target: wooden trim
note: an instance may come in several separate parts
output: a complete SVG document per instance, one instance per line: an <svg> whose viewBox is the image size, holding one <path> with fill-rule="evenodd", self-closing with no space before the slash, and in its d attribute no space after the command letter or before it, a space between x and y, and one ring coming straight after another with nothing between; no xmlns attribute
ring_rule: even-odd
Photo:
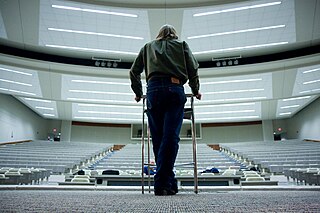
<svg viewBox="0 0 320 213"><path fill-rule="evenodd" d="M98 123L84 122L72 121L72 125L83 126L89 126L106 127L114 127L127 128L131 128L131 125L129 124L119 124L103 123Z"/></svg>
<svg viewBox="0 0 320 213"><path fill-rule="evenodd" d="M21 140L23 141L19 141L7 142L0 143L0 147L2 145L15 144L23 143L28 142L32 142L32 140Z"/></svg>
<svg viewBox="0 0 320 213"><path fill-rule="evenodd" d="M262 124L262 121L251 121L249 122L237 122L221 123L204 123L200 125L203 127L216 127L233 126L238 126L253 125L257 125Z"/></svg>

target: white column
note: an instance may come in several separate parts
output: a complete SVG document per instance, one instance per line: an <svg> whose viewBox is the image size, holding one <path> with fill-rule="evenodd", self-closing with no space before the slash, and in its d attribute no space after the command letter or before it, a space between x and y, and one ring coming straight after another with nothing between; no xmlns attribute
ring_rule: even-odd
<svg viewBox="0 0 320 213"><path fill-rule="evenodd" d="M66 142L70 142L71 136L71 131L72 121L66 120L62 120L61 123L61 141Z"/></svg>
<svg viewBox="0 0 320 213"><path fill-rule="evenodd" d="M272 120L262 120L263 133L263 137L264 141L272 141L274 140L273 131L273 124Z"/></svg>

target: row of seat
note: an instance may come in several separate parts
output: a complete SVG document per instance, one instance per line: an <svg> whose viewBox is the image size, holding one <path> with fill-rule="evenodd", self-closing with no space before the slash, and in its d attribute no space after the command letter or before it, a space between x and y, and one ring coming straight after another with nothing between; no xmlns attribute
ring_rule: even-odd
<svg viewBox="0 0 320 213"><path fill-rule="evenodd" d="M60 142L38 141L33 141L24 143L4 145L0 146L0 167L26 168L30 168L32 167L37 168L39 167L51 170L55 174L61 174L80 167L84 167L102 157L110 150L111 150L113 146L112 144L95 143Z"/></svg>
<svg viewBox="0 0 320 213"><path fill-rule="evenodd" d="M291 168L313 168L320 167L320 143L315 143L307 142L296 140L286 140L288 141L274 142L251 142L223 144L220 144L221 150L223 152L247 165L256 165L260 168L265 169L272 173L282 173L286 170L288 170Z"/></svg>
<svg viewBox="0 0 320 213"><path fill-rule="evenodd" d="M39 184L40 181L48 180L49 177L51 173L51 170L49 170L42 168L16 168L2 167L0 170L0 185L11 184L9 185L14 185L27 184L25 185L32 184Z"/></svg>
<svg viewBox="0 0 320 213"><path fill-rule="evenodd" d="M292 168L284 171L284 174L287 178L289 182L290 181L290 177L293 181L300 183L299 182L304 184L307 185L320 185L320 168Z"/></svg>

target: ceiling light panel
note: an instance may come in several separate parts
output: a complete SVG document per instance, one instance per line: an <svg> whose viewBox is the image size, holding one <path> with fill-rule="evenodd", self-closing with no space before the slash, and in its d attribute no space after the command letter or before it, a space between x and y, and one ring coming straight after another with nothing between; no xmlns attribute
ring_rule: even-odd
<svg viewBox="0 0 320 213"><path fill-rule="evenodd" d="M128 9L102 6L73 2L50 0L40 1L40 13L39 36L39 45L55 48L62 48L66 49L115 54L137 54L146 41L150 40L149 22L146 10Z"/></svg>
<svg viewBox="0 0 320 213"><path fill-rule="evenodd" d="M41 116L45 118L52 119L58 119L59 117L57 110L57 106L56 101L48 100L44 99L32 98L20 97L16 97L17 99L26 105L31 109L37 113Z"/></svg>
<svg viewBox="0 0 320 213"><path fill-rule="evenodd" d="M135 106L107 104L86 104L72 103L72 116L74 120L90 121L95 120L95 122L102 122L125 123L132 123L130 122L138 123L142 123L142 106L137 104Z"/></svg>
<svg viewBox="0 0 320 213"><path fill-rule="evenodd" d="M292 95L295 96L299 96L313 94L319 94L320 92L320 64L312 66L297 68L296 80L294 86Z"/></svg>
<svg viewBox="0 0 320 213"><path fill-rule="evenodd" d="M227 122L231 120L234 121L258 120L261 118L261 102L246 102L248 103L226 104L218 104L214 105L210 104L206 105L198 106L195 107L195 117L197 122L205 123L210 122Z"/></svg>
<svg viewBox="0 0 320 213"><path fill-rule="evenodd" d="M7 39L7 35L5 27L2 16L1 11L0 12L0 38L4 38Z"/></svg>
<svg viewBox="0 0 320 213"><path fill-rule="evenodd" d="M289 0L277 1L264 0L262 1L250 1L232 4L229 4L185 10L183 20L182 33L181 37L186 40L195 54L216 53L268 47L292 43L296 41L294 1ZM207 12L212 14L201 16L198 15ZM268 5L266 6L256 6L258 5Z"/></svg>
<svg viewBox="0 0 320 213"><path fill-rule="evenodd" d="M319 96L312 95L314 96L305 96L293 97L285 99L278 100L277 104L277 108L276 117L279 118L286 118L291 117L306 106L307 105L309 104Z"/></svg>
<svg viewBox="0 0 320 213"><path fill-rule="evenodd" d="M200 102L196 101L196 105L199 104L215 104L219 103L242 102L255 101L268 99L272 99L272 77L271 73L265 73L265 74L237 76L216 78L208 78L201 80L201 91L203 95L203 98ZM189 86L186 83L185 88L186 93L191 93Z"/></svg>
<svg viewBox="0 0 320 213"><path fill-rule="evenodd" d="M23 68L13 67L4 65L0 65L0 93L4 93L8 94L26 96L38 97L42 97L42 94L39 81L38 74L36 71Z"/></svg>
<svg viewBox="0 0 320 213"><path fill-rule="evenodd" d="M129 79L109 78L79 76L69 75L62 75L62 92L61 96L63 100L78 102L90 103L107 104L111 104L138 105L134 100L134 93L132 92Z"/></svg>

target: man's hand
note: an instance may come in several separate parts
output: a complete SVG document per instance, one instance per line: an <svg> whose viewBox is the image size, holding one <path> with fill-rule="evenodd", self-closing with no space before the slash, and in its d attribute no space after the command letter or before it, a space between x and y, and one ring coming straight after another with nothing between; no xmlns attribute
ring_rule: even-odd
<svg viewBox="0 0 320 213"><path fill-rule="evenodd" d="M201 100L202 96L202 95L199 91L197 95L194 96L199 100Z"/></svg>
<svg viewBox="0 0 320 213"><path fill-rule="evenodd" d="M141 99L141 97L136 96L135 99L136 102L139 102Z"/></svg>

